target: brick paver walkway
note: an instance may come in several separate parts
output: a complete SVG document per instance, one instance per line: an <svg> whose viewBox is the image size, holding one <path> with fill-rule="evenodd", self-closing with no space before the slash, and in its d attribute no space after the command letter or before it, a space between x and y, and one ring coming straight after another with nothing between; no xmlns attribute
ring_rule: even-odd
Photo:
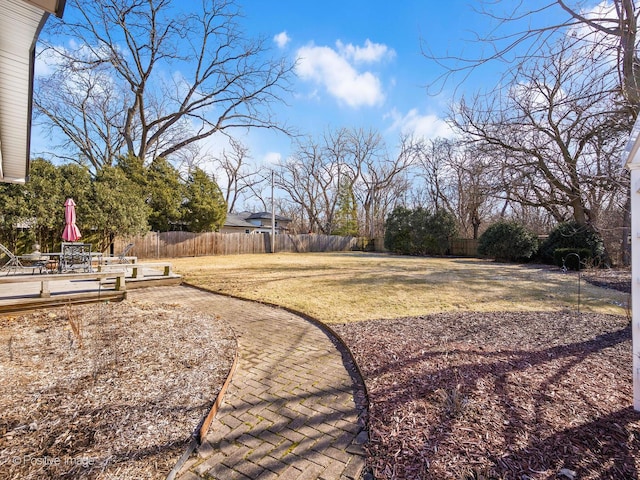
<svg viewBox="0 0 640 480"><path fill-rule="evenodd" d="M181 480L212 479L224 480L239 479L358 479L365 464L361 443L366 439L360 415L365 399L357 377L340 348L321 328L300 317L280 309L205 292L186 286L131 290L128 298L177 302L214 313L230 324L238 337L239 364L221 408L212 424L206 439L196 453L186 463L177 478Z"/></svg>

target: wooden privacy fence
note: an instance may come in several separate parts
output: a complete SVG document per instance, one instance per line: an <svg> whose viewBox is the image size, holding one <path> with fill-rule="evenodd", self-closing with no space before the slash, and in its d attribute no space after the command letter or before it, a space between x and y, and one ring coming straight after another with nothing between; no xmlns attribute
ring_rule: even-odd
<svg viewBox="0 0 640 480"><path fill-rule="evenodd" d="M270 234L221 233L210 232L198 233L174 231L176 232L151 232L145 235L128 239L120 238L115 240L114 251L117 256L129 243L135 243L133 254L141 259L164 258L173 258L193 256L271 253ZM276 239L275 251L293 253L347 251L357 250L374 251L384 251L383 238L370 239L312 234L291 235L287 234L277 234ZM457 256L477 256L477 239L455 239L451 241L449 254Z"/></svg>
<svg viewBox="0 0 640 480"><path fill-rule="evenodd" d="M198 233L174 231L176 232L151 232L143 236L124 239L116 239L114 246L114 251L116 255L123 250L128 243L135 243L132 253L140 259L159 258L172 258L194 256L270 253L271 234L219 233L212 232ZM357 249L358 241L357 237L346 237L311 234L292 235L279 233L276 237L275 251L296 253L315 252L348 251Z"/></svg>
<svg viewBox="0 0 640 480"><path fill-rule="evenodd" d="M450 247L450 254L456 256L466 256L473 257L477 256L477 251L478 239L452 239Z"/></svg>

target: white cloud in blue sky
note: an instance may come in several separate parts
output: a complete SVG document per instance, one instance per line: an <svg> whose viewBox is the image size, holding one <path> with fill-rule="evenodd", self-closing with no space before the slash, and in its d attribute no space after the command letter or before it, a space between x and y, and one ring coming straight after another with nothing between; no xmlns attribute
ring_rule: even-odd
<svg viewBox="0 0 640 480"><path fill-rule="evenodd" d="M420 138L430 139L439 137L446 138L450 138L455 134L450 126L440 117L434 114L428 114L424 115L414 108L407 113L403 114L394 109L387 115L393 122L390 130L413 136Z"/></svg>
<svg viewBox="0 0 640 480"><path fill-rule="evenodd" d="M270 165L276 165L281 161L282 157L281 153L277 152L267 152L261 160L263 164Z"/></svg>
<svg viewBox="0 0 640 480"><path fill-rule="evenodd" d="M467 0L451 0L444 2L404 1L393 3L381 0L324 0L320 2L302 2L298 0L280 0L273 2L240 0L243 16L239 20L248 37L270 39L274 58L281 56L288 62L295 62L296 77L283 95L284 102L271 104L273 117L300 134L318 136L327 128L372 128L383 134L389 145L396 143L398 132L429 138L452 135L444 119L454 95L492 87L500 78L499 65L489 62L480 70L462 73L468 75L463 85L452 82L445 84L440 96L429 96L425 86L436 80L442 71L437 64L424 56L423 51L433 51L435 55L473 56L482 52L483 46L471 32L486 32L492 25L474 10L474 2ZM269 164L278 156L285 159L295 147L291 138L275 130L256 129L248 132L243 130L231 132L249 147L255 162ZM46 59L45 52L36 65L37 73L47 73L55 58ZM50 143L46 134L39 135L36 124L32 141L33 152L42 144ZM223 136L206 143L206 151L215 152L226 144ZM584 2L599 6L593 10L601 14L612 3L602 0ZM185 80L166 72L167 79L177 79L178 85L185 86ZM72 6L65 9L65 18L77 15ZM504 0L505 8L518 4L519 0ZM174 2L188 11L192 2ZM46 25L42 36L47 37Z"/></svg>
<svg viewBox="0 0 640 480"><path fill-rule="evenodd" d="M352 60L356 63L375 63L395 57L395 51L386 45L375 43L368 39L366 39L363 47L351 44L343 44L339 39L336 43L338 51L343 57Z"/></svg>
<svg viewBox="0 0 640 480"><path fill-rule="evenodd" d="M358 65L363 63L372 64L378 63L387 58L392 58L394 54L393 50L384 45L374 43L367 40L363 46L356 46L338 41L335 49L327 46L318 46L311 44L298 49L297 54L296 72L300 79L322 87L341 104L354 108L377 106L384 102L385 96L380 78L371 71L357 69Z"/></svg>
<svg viewBox="0 0 640 480"><path fill-rule="evenodd" d="M275 35L273 39L277 46L282 49L283 48L287 46L291 40L290 36L288 35L286 31L283 31Z"/></svg>

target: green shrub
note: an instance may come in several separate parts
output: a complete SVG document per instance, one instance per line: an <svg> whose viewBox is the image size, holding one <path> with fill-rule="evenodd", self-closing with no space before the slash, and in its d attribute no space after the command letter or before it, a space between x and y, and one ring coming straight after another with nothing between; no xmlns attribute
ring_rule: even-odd
<svg viewBox="0 0 640 480"><path fill-rule="evenodd" d="M426 226L426 234L424 240L424 252L428 255L444 255L450 250L450 240L457 235L457 223L455 218L450 212L440 209L429 215L425 218Z"/></svg>
<svg viewBox="0 0 640 480"><path fill-rule="evenodd" d="M397 207L387 218L385 225L385 238L384 236L385 247L394 253L403 254L410 254L412 239L411 240L412 232L411 211L403 207Z"/></svg>
<svg viewBox="0 0 640 480"><path fill-rule="evenodd" d="M572 270L580 270L590 258L591 252L589 248L559 248L554 251L554 262L557 266L566 268Z"/></svg>
<svg viewBox="0 0 640 480"><path fill-rule="evenodd" d="M423 208L409 209L402 207L398 207L388 216L385 225L385 247L395 253L409 255L443 255L448 251L450 239L456 234L456 222L454 217L448 212L438 209L434 214Z"/></svg>
<svg viewBox="0 0 640 480"><path fill-rule="evenodd" d="M520 261L529 259L537 252L537 240L536 236L522 225L516 222L510 221L501 221L490 226L480 237L478 243L478 253L496 260L515 261Z"/></svg>
<svg viewBox="0 0 640 480"><path fill-rule="evenodd" d="M549 264L557 264L554 252L558 249L588 250L588 254L580 255L581 259L593 261L600 263L604 258L605 253L604 244L599 234L590 227L578 225L576 222L566 222L560 224L551 231L548 238L544 241L540 247L539 253L542 261Z"/></svg>

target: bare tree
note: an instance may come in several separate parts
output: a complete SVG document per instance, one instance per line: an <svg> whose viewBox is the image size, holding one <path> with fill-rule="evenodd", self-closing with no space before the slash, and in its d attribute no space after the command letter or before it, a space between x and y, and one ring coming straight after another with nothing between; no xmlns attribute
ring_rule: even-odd
<svg viewBox="0 0 640 480"><path fill-rule="evenodd" d="M278 186L288 194L290 201L299 206L305 213L311 231L315 231L325 234L329 234L331 230L331 221L337 200L337 181L336 166L327 155L322 145L311 139L299 142L296 152L279 166Z"/></svg>
<svg viewBox="0 0 640 480"><path fill-rule="evenodd" d="M414 151L416 168L418 169L418 176L425 180L425 190L428 196L429 205L436 209L445 207L453 213L454 208L451 205L450 200L453 196L451 189L454 172L452 168L456 151L456 147L453 141L441 138L429 140L422 138L412 140L412 148Z"/></svg>
<svg viewBox="0 0 640 480"><path fill-rule="evenodd" d="M384 235L384 223L387 216L396 205L401 203L408 185L405 175L414 162L414 152L407 137L401 137L397 155L393 156L388 153L385 145L380 135L372 131L367 132L359 131L353 137L353 160L359 174L358 180L354 185L354 192L362 207L364 218L364 234L373 237Z"/></svg>
<svg viewBox="0 0 640 480"><path fill-rule="evenodd" d="M454 203L454 214L459 221L461 232L470 233L473 239L478 239L481 226L491 217L495 210L496 198L496 187L492 179L489 159L470 148L466 148L457 156L453 160L455 202Z"/></svg>
<svg viewBox="0 0 640 480"><path fill-rule="evenodd" d="M435 61L442 67L444 73L433 82L430 87L438 89L448 80L457 74L467 75L488 62L503 62L510 73L519 69L528 59L545 55L561 35L571 39L574 47L579 45L608 53L598 58L602 62L600 66L618 79L615 89L620 91L634 118L640 109L640 65L637 54L638 9L634 0L614 0L610 2L601 2L594 7L592 2L581 0L550 0L546 2L507 2L499 0L483 0L477 4L476 12L486 18L490 33L476 32L472 42L483 44L490 48L482 49L484 53L476 57L453 55L437 55L423 42L423 52L428 59Z"/></svg>
<svg viewBox="0 0 640 480"><path fill-rule="evenodd" d="M356 202L355 209L358 213L358 226L362 235L382 235L385 216L404 196L404 190L408 189L408 181L402 175L411 163L409 152L403 152L395 158L388 156L384 142L378 132L355 129L339 129L326 131L319 142L310 138L299 142L297 152L279 166L278 186L288 194L290 201L304 210L311 230L329 235L336 227L336 214L340 199L341 188L353 193Z"/></svg>
<svg viewBox="0 0 640 480"><path fill-rule="evenodd" d="M243 199L245 195L251 192L256 193L259 189L258 185L267 183L267 176L263 168L252 166L247 162L250 160L249 149L237 140L230 138L230 144L231 150L224 149L218 157L214 158L213 162L220 174L217 176L219 184L224 193L229 212L234 212L237 206L239 201Z"/></svg>
<svg viewBox="0 0 640 480"><path fill-rule="evenodd" d="M522 67L502 95L495 93L488 97L476 96L471 103L462 101L453 118L458 129L476 142L477 147L493 160L495 173L503 179L503 189L511 199L525 205L544 208L558 221L573 219L580 224L596 225L603 202L618 201L624 191L620 168L613 160L625 141L628 116L619 111L615 94L607 87L609 79L602 71L598 56L604 53L593 50L567 48L564 39L555 52L546 54Z"/></svg>
<svg viewBox="0 0 640 480"><path fill-rule="evenodd" d="M233 0L205 0L189 4L170 0L96 0L91 2L69 0L65 20L49 23L51 34L40 36L51 40L44 43L44 51L54 72L39 79L34 104L39 117L53 131L65 136L63 158L87 162L96 170L113 163L115 155L130 154L146 160L161 157L170 158L192 145L217 133L230 134L233 127L284 128L275 121L269 108L271 103L281 101L292 66L283 60L269 58L265 40L245 38L239 24L240 12Z"/></svg>
<svg viewBox="0 0 640 480"><path fill-rule="evenodd" d="M460 233L474 238L478 238L480 228L484 221L493 215L495 208L497 191L492 178L490 160L471 145L465 145L462 141L438 138L433 140L421 139L413 140L413 146L417 176L424 180L424 191L427 197L425 204L436 209L445 209L456 217Z"/></svg>

